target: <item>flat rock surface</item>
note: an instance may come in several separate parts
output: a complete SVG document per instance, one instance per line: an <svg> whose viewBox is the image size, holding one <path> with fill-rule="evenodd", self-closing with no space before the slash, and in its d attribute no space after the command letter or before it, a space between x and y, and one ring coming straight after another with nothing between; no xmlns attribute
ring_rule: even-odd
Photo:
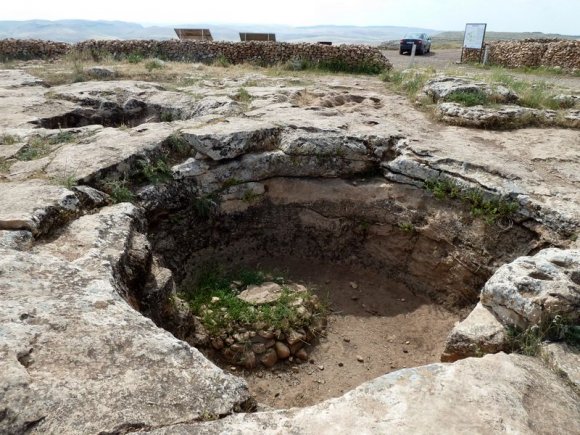
<svg viewBox="0 0 580 435"><path fill-rule="evenodd" d="M51 157L49 162L45 169L46 175L55 177L61 174L68 174L79 180L85 179L98 178L101 172L105 170L122 172L131 167L129 162L137 157L144 157L149 153L159 149L164 141L174 132L173 128L164 124L158 124L152 125L144 124L132 130L122 130L110 128L103 129L95 135L79 143L66 145L57 150Z"/></svg>
<svg viewBox="0 0 580 435"><path fill-rule="evenodd" d="M0 184L2 194L0 198L0 229L27 230L36 233L46 230L57 220L64 215L77 213L80 208L80 202L73 192L63 187L48 183L42 180L32 180L20 183L8 183Z"/></svg>
<svg viewBox="0 0 580 435"><path fill-rule="evenodd" d="M178 425L151 431L152 434L227 434L231 433L292 434L351 434L356 426L356 433L367 434L387 433L400 434L430 434L434 433L463 434L517 433L523 434L576 433L580 430L580 408L577 395L565 386L561 379L535 359L501 353L480 358L470 358L451 365L437 364L398 371L368 382L339 398L329 400L311 407L233 416L214 422Z"/></svg>
<svg viewBox="0 0 580 435"><path fill-rule="evenodd" d="M271 303L279 300L283 293L283 289L279 284L272 282L266 282L260 285L252 285L247 288L238 295L238 298L246 302L257 305Z"/></svg>

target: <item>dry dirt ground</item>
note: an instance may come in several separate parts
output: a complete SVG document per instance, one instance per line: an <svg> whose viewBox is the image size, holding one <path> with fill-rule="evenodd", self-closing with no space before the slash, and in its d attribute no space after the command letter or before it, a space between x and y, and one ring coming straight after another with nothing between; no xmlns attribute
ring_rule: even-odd
<svg viewBox="0 0 580 435"><path fill-rule="evenodd" d="M365 382L387 373L407 367L412 367L438 362L443 349L445 340L454 323L469 312L453 313L430 302L427 298L414 294L404 285L372 271L343 265L324 264L288 258L282 258L260 263L260 267L266 270L281 270L290 280L305 284L327 302L330 312L326 336L320 337L318 345L307 348L310 360L304 364L297 360L284 364L279 364L272 370L261 369L251 372L227 366L223 367L235 374L240 374L247 380L252 394L260 404L276 408L300 407L315 404L332 397L337 397Z"/></svg>
<svg viewBox="0 0 580 435"><path fill-rule="evenodd" d="M474 73L478 75L484 75L489 74L489 70L469 64L461 64L461 49L433 49L430 53L423 55L416 55L414 61L414 66L420 68L431 67L438 71L448 69L459 72ZM505 70L521 79L537 81L543 81L551 83L578 91L580 88L580 78L564 74L560 75L554 74L528 74L514 70ZM403 70L411 67L411 56L408 54L401 55L396 51L389 50L383 52L396 70Z"/></svg>
<svg viewBox="0 0 580 435"><path fill-rule="evenodd" d="M454 65L461 60L461 49L440 49L438 50L432 50L429 54L415 56L414 64L419 67L432 66L437 69ZM400 55L397 51L388 50L383 52L388 58L396 69L404 69L410 67L411 57L409 54Z"/></svg>

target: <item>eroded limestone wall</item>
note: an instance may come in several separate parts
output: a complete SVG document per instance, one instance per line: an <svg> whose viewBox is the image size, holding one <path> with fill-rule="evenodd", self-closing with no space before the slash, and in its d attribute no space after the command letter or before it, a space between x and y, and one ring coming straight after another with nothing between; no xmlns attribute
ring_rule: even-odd
<svg viewBox="0 0 580 435"><path fill-rule="evenodd" d="M116 59L136 54L146 57L157 57L174 61L209 62L222 57L233 63L253 62L263 65L271 65L298 59L316 62L341 63L352 67L362 65L379 69L392 67L390 62L377 48L363 45L342 45L332 46L304 43L264 42L227 42L223 41L213 42L204 41L154 40L91 40L73 44L36 40L0 39L0 59L26 59L49 58L64 55L74 49L91 55L97 60L105 54L112 54Z"/></svg>

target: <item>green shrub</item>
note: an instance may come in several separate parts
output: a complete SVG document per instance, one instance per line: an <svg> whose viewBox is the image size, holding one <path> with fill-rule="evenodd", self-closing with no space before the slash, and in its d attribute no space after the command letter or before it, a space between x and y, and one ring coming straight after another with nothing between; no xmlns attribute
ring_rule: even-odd
<svg viewBox="0 0 580 435"><path fill-rule="evenodd" d="M144 58L141 54L137 53L129 53L131 54L127 55L126 59L128 63L135 64L142 62L144 59Z"/></svg>
<svg viewBox="0 0 580 435"><path fill-rule="evenodd" d="M221 54L216 57L212 63L213 66L221 67L223 68L227 68L231 66L231 62L229 60L225 55Z"/></svg>
<svg viewBox="0 0 580 435"><path fill-rule="evenodd" d="M355 64L351 64L339 58L326 60L314 61L298 57L291 59L285 63L282 68L293 71L301 71L308 70L321 71L335 73L360 74L375 75L385 72L385 67L377 63L367 62L363 62Z"/></svg>

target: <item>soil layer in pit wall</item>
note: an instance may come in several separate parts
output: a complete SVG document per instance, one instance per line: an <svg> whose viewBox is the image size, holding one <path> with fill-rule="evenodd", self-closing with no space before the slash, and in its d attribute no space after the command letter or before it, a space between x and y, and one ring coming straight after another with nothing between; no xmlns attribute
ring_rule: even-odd
<svg viewBox="0 0 580 435"><path fill-rule="evenodd" d="M263 270L279 270L290 280L304 284L329 303L330 310L326 337L320 337L318 345L306 347L310 361L300 364L295 361L276 365L271 371L262 367L252 372L224 365L226 370L245 378L255 399L261 404L276 408L302 407L312 405L333 397L338 397L367 381L396 370L438 362L447 336L455 323L467 315L468 309L461 312L452 312L435 304L425 297L413 294L406 285L386 278L376 272L353 266L324 264L308 260L284 259L273 259L252 265Z"/></svg>

